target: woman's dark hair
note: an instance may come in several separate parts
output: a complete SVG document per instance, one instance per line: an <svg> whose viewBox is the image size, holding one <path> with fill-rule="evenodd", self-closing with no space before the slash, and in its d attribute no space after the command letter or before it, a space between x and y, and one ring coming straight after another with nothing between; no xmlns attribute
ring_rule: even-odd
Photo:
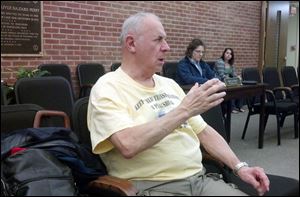
<svg viewBox="0 0 300 197"><path fill-rule="evenodd" d="M232 48L225 48L225 51L224 49L222 56L221 57L224 61L224 56L227 50L230 50L231 52L231 54L232 58L227 62L231 65L235 64L234 63L234 52Z"/></svg>
<svg viewBox="0 0 300 197"><path fill-rule="evenodd" d="M192 57L192 54L195 49L199 46L203 46L205 49L205 46L203 42L199 39L193 39L189 44L186 50L185 55L190 58Z"/></svg>

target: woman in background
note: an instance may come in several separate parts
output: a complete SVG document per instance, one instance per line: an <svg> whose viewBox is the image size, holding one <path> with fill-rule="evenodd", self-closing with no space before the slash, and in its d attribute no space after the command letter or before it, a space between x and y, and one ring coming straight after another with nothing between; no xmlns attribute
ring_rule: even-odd
<svg viewBox="0 0 300 197"><path fill-rule="evenodd" d="M237 77L236 72L235 74L234 59L234 53L232 48L225 48L222 55L219 59L216 60L215 65L215 69L219 79L223 81L227 78ZM232 113L244 112L246 110L242 109L242 104L241 100L237 99L233 100L232 101Z"/></svg>
<svg viewBox="0 0 300 197"><path fill-rule="evenodd" d="M186 85L193 84L197 83L202 84L206 82L211 79L216 77L216 74L205 61L201 60L204 55L205 51L205 46L203 41L199 39L196 38L191 41L187 47L185 54L185 57L179 61L177 69L177 76L176 80L179 85Z"/></svg>

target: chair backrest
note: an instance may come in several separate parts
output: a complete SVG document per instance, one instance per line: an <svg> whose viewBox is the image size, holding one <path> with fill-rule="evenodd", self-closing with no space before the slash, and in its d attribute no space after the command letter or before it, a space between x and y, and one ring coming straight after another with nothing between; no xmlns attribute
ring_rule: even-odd
<svg viewBox="0 0 300 197"><path fill-rule="evenodd" d="M95 83L99 78L100 77L105 74L105 70L103 65L102 64L94 63L83 63L77 65L77 74L80 86L88 84L95 84Z"/></svg>
<svg viewBox="0 0 300 197"><path fill-rule="evenodd" d="M45 70L48 71L50 76L59 76L63 77L69 81L72 86L72 80L70 67L68 65L64 64L56 64L53 63L49 64L42 64L37 67L41 70Z"/></svg>
<svg viewBox="0 0 300 197"><path fill-rule="evenodd" d="M162 68L162 75L166 77L170 78L174 80L176 80L177 71L177 67L178 63L177 61L174 61L170 62L165 62Z"/></svg>
<svg viewBox="0 0 300 197"><path fill-rule="evenodd" d="M94 63L83 63L77 65L77 74L80 87L80 93L79 97L81 98L87 96L89 96L91 88L101 76L105 74L105 70L103 65L102 64Z"/></svg>
<svg viewBox="0 0 300 197"><path fill-rule="evenodd" d="M298 84L299 82L297 78L297 76L295 68L292 66L285 66L281 68L282 81L284 86L289 87L293 85Z"/></svg>
<svg viewBox="0 0 300 197"><path fill-rule="evenodd" d="M35 104L17 104L13 105L9 105L1 106L1 133L5 132L9 132L14 130L21 129L29 128L33 127L34 119L36 114L39 110L43 110L43 108Z"/></svg>
<svg viewBox="0 0 300 197"><path fill-rule="evenodd" d="M50 76L48 77L24 78L17 80L15 87L16 102L19 104L23 104L28 103L36 104L42 107L47 110L53 110L62 111L66 113L70 118L71 116L74 103L74 98L72 93L72 89L69 82L65 78L57 76Z"/></svg>
<svg viewBox="0 0 300 197"><path fill-rule="evenodd" d="M272 89L271 90L275 88L276 87L280 87L281 85L278 71L276 67L265 67L263 70L263 82L267 84L268 84L268 89Z"/></svg>
<svg viewBox="0 0 300 197"><path fill-rule="evenodd" d="M120 67L121 63L122 62L114 62L116 63L112 63L111 67L111 71L115 71L116 70Z"/></svg>
<svg viewBox="0 0 300 197"><path fill-rule="evenodd" d="M262 82L261 77L259 71L257 67L246 67L248 68L243 68L241 72L243 82L244 81L254 81L258 83L260 83ZM247 105L249 109L256 103L260 103L260 98L259 96L255 96L251 98L247 98L246 101Z"/></svg>
<svg viewBox="0 0 300 197"><path fill-rule="evenodd" d="M246 67L248 68L243 68L241 73L242 75L242 80L249 81L255 81L259 83L261 83L261 80L258 68L254 67Z"/></svg>
<svg viewBox="0 0 300 197"><path fill-rule="evenodd" d="M72 76L70 68L67 64L60 64L51 63L47 64L42 64L37 67L41 70L45 70L49 72L50 73L49 76L60 76L64 78L69 82L72 89L72 93L75 98L75 94L73 89Z"/></svg>
<svg viewBox="0 0 300 197"><path fill-rule="evenodd" d="M202 114L201 113L202 118L206 121L206 123L212 127L225 139L227 139L226 134L224 120L223 118L221 105L217 105L219 106L216 106L207 111Z"/></svg>
<svg viewBox="0 0 300 197"><path fill-rule="evenodd" d="M89 99L89 97L86 97L79 99L75 102L72 114L73 122L72 120L74 132L76 133L78 137L80 142L84 144L88 145L91 147L90 133L87 126L87 111Z"/></svg>

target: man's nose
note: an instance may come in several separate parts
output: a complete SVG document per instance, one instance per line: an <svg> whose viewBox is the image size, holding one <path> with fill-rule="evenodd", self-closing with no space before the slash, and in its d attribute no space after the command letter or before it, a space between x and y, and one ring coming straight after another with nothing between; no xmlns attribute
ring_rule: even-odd
<svg viewBox="0 0 300 197"><path fill-rule="evenodd" d="M170 50L170 48L167 42L165 41L167 40L164 40L161 48L163 52L164 50L165 52Z"/></svg>

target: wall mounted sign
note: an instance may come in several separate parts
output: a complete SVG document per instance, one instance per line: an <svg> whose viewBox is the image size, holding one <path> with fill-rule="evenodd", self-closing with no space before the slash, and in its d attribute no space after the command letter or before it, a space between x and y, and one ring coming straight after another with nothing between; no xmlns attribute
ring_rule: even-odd
<svg viewBox="0 0 300 197"><path fill-rule="evenodd" d="M42 56L42 19L41 15L42 11L42 5L41 1L1 1L1 56Z"/></svg>

